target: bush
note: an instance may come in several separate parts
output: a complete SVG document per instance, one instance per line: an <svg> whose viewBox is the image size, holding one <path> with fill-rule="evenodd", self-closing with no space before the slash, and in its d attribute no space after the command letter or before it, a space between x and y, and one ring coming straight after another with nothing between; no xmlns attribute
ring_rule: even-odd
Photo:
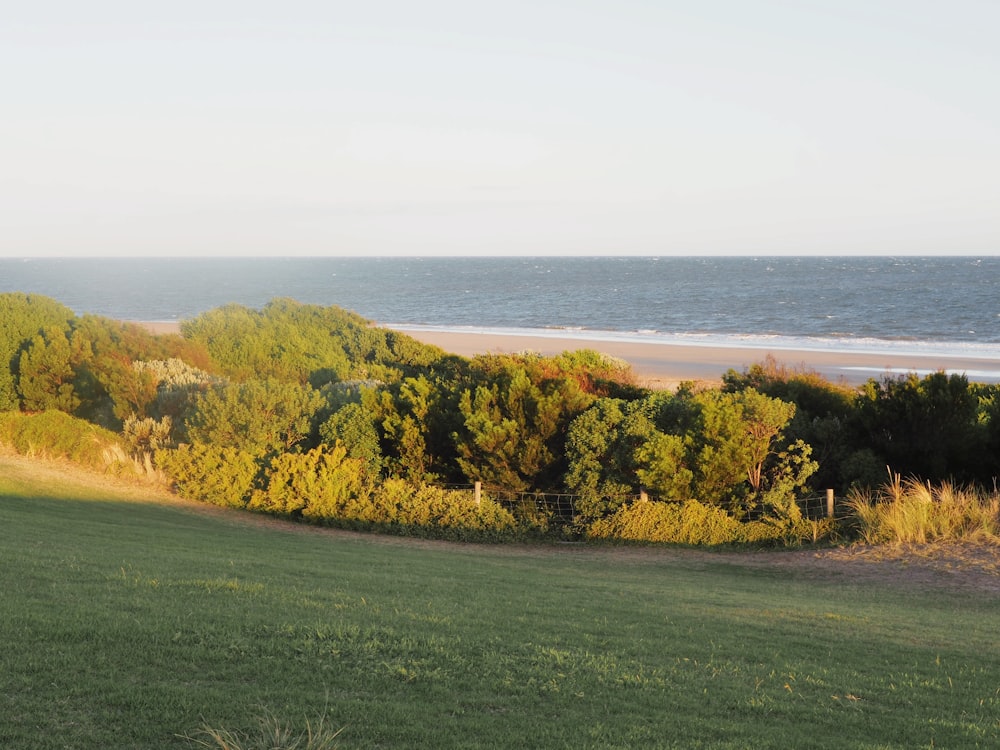
<svg viewBox="0 0 1000 750"><path fill-rule="evenodd" d="M322 446L305 453L287 453L273 459L267 473L266 489L254 492L249 504L252 509L283 515L302 516L315 520L339 516L352 503L370 494L364 465L361 460L348 457L345 447L338 445L331 448Z"/></svg>
<svg viewBox="0 0 1000 750"><path fill-rule="evenodd" d="M0 442L27 456L37 456L55 459L67 459L90 469L118 474L135 472L135 466L128 457L117 434L60 411L51 410L35 414L12 412L0 413Z"/></svg>
<svg viewBox="0 0 1000 750"><path fill-rule="evenodd" d="M495 541L518 536L518 525L513 516L501 506L487 498L482 498L480 505L476 506L471 492L443 489L426 485L414 485L404 480L390 479L370 493L349 499L324 518L332 524L351 527L376 528L383 531L412 535L457 540Z"/></svg>
<svg viewBox="0 0 1000 750"><path fill-rule="evenodd" d="M180 494L188 498L226 507L242 508L246 506L260 468L253 455L232 447L219 447L207 445L185 445L175 450L160 450L155 453L155 465L168 475Z"/></svg>
<svg viewBox="0 0 1000 750"><path fill-rule="evenodd" d="M719 507L706 505L693 500L680 503L638 501L621 507L611 515L593 522L585 529L588 539L598 539L697 545L711 545L772 542L798 535L798 529L792 529L788 525L765 521L741 522Z"/></svg>

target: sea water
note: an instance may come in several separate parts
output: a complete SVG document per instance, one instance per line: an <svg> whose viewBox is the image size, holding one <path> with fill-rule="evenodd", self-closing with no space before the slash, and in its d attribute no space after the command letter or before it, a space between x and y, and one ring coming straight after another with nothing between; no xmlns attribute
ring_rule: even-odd
<svg viewBox="0 0 1000 750"><path fill-rule="evenodd" d="M44 294L65 304L79 314L92 313L120 319L159 321L183 320L231 302L258 309L279 296L320 305L339 305L383 325L413 330L422 328L491 333L526 333L590 340L614 340L798 349L846 350L1000 357L1000 257L548 257L384 258L210 258L0 259L0 290Z"/></svg>

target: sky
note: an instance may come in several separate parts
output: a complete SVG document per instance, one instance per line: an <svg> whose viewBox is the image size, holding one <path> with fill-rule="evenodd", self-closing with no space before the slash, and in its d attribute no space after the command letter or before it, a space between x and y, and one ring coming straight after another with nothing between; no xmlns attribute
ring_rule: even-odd
<svg viewBox="0 0 1000 750"><path fill-rule="evenodd" d="M1000 254L1000 48L1000 4L994 0L509 0L321 0L173 0L169 2L37 0L7 6L0 29L0 257L165 256L928 254Z"/></svg>

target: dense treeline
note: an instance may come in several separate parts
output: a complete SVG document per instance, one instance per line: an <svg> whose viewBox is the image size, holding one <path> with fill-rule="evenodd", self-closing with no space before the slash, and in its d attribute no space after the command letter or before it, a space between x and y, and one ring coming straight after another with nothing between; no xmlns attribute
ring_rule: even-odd
<svg viewBox="0 0 1000 750"><path fill-rule="evenodd" d="M503 538L528 531L699 542L764 540L816 533L803 519L798 499L831 486L841 495L852 487L873 487L885 481L886 469L922 479L991 485L1000 471L1000 390L954 375L883 377L856 389L834 384L812 373L786 369L772 360L726 375L720 388L698 389L689 383L673 394L639 388L627 364L586 349L549 358L533 354L457 357L335 307L318 307L280 298L258 310L230 304L183 323L180 335L153 335L141 326L89 315L79 316L50 298L6 293L0 297L0 411L29 413L62 412L118 435L123 452L164 474L186 495L208 502L354 526L374 526L461 537ZM525 492L572 493L572 513L518 501ZM19 420L7 420L3 439L12 445ZM451 488L483 484L484 498Z"/></svg>

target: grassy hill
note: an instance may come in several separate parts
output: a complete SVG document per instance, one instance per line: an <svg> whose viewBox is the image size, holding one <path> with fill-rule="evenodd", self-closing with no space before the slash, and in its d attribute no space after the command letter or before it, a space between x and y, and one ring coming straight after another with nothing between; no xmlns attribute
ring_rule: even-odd
<svg viewBox="0 0 1000 750"><path fill-rule="evenodd" d="M309 528L177 501L165 493L90 477L63 465L0 455L0 746L18 748L191 748L202 727L250 730L267 714L298 729L321 722L342 729L340 747L848 748L995 747L1000 743L1000 649L995 645L1000 596L851 575L849 569L763 563L768 553L750 555L647 549L468 546L375 537Z"/></svg>

